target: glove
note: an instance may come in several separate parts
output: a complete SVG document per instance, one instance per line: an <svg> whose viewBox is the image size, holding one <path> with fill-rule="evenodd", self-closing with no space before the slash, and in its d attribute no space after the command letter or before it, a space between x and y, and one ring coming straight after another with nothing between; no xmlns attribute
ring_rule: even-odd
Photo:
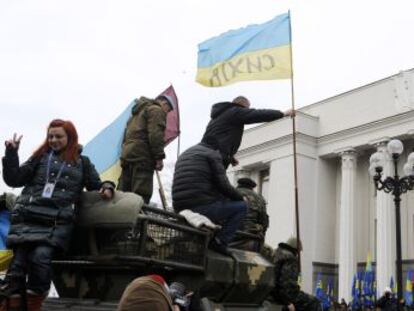
<svg viewBox="0 0 414 311"><path fill-rule="evenodd" d="M210 219L205 216L198 213L193 212L187 209L180 212L178 213L181 215L185 218L188 223L194 227L199 228L203 226L214 230L219 228L219 226L215 225Z"/></svg>

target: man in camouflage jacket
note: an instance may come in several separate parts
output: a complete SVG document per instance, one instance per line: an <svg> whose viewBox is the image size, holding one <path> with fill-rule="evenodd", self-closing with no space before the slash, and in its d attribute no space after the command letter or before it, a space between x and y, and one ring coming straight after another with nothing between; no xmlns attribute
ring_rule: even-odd
<svg viewBox="0 0 414 311"><path fill-rule="evenodd" d="M264 198L253 190L256 186L256 184L251 178L240 178L238 181L237 191L247 200L248 209L247 210L247 214L243 223L242 231L256 235L260 239L255 239L240 237L231 243L231 246L236 248L253 251L260 252L264 241L266 232L269 225L269 218L266 211L266 202Z"/></svg>
<svg viewBox="0 0 414 311"><path fill-rule="evenodd" d="M280 243L274 254L275 276L275 287L272 293L274 299L279 303L285 305L288 310L305 311L318 311L322 310L320 301L315 297L301 291L298 283L299 271L298 254L302 249L301 242L298 243L297 238L291 238L285 243Z"/></svg>
<svg viewBox="0 0 414 311"><path fill-rule="evenodd" d="M118 189L124 191L133 192L143 197L145 202L149 203L153 190L153 178L154 170L162 170L165 156L164 149L164 133L166 126L166 119L167 115L173 108L172 100L169 96L161 95L154 100L149 98L141 97L132 108L132 114L127 123L122 146L121 157L121 162L122 172L119 180Z"/></svg>

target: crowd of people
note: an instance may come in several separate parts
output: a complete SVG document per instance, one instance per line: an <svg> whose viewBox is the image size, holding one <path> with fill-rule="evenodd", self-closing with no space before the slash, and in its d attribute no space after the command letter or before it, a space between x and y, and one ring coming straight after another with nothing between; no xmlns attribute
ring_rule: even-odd
<svg viewBox="0 0 414 311"><path fill-rule="evenodd" d="M110 181L102 181L90 159L82 154L75 126L69 121L57 119L48 124L45 140L26 162L20 163L18 152L22 136L15 135L5 142L5 155L3 159L3 178L7 186L24 188L10 209L10 230L7 237L7 247L13 250L14 255L4 280L0 286L0 311L11 310L39 311L50 289L52 274L52 259L59 253L63 253L68 249L75 221L75 205L83 191L98 191L104 200L109 200L114 196L115 184ZM229 246L261 252L263 245L256 240L235 240L235 232L240 229L259 237L263 241L269 224L265 200L253 190L256 186L255 182L248 178L239 179L237 188L233 187L227 177L226 170L230 164L237 165L238 161L235 156L240 145L245 124L267 122L294 115L292 109L285 112L269 109L251 109L249 99L240 96L229 102L224 102L213 105L210 120L201 141L181 154L176 163L172 189L173 209L178 213L187 210L204 215L221 228L210 241L210 248L225 255L230 254ZM117 189L138 194L148 203L152 197L154 171L163 169L164 151L164 135L167 115L174 107L171 97L163 95L153 99L142 97L136 101L126 126L120 159L122 170ZM183 292L182 284L167 284L161 275L151 275L136 279L127 287L121 299L118 310L185 310L189 305L175 302L190 300L191 292ZM299 267L298 255L302 248L300 241L291 238L287 243L281 243L271 259L275 263L276 285L270 298L285 305L290 310L320 310L320 305L313 297L302 292L297 284Z"/></svg>

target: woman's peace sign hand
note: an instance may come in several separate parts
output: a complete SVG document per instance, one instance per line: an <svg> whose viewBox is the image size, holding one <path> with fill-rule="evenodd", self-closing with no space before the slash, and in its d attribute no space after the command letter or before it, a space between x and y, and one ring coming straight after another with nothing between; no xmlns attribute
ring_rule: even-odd
<svg viewBox="0 0 414 311"><path fill-rule="evenodd" d="M24 135L20 135L19 138L16 133L14 133L13 138L14 139L10 139L6 141L5 140L5 144L6 148L10 148L13 149L18 150L21 140L23 136Z"/></svg>

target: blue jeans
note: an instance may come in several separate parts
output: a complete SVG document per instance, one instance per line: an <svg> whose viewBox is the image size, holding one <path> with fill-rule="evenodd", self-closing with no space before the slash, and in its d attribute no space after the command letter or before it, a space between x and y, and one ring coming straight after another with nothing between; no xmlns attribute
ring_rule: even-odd
<svg viewBox="0 0 414 311"><path fill-rule="evenodd" d="M247 204L243 201L218 201L213 203L192 208L192 212L193 211L206 216L214 223L222 226L222 229L218 232L217 237L226 247L233 238L235 233L241 226L244 219L246 215L247 209Z"/></svg>
<svg viewBox="0 0 414 311"><path fill-rule="evenodd" d="M52 269L51 262L55 250L52 246L44 245L22 245L13 249L14 255L12 262L7 272L6 280L15 284L13 287L19 290L23 290L25 288L39 294L44 294L49 290L52 278ZM25 285L26 275L28 276L27 285Z"/></svg>

